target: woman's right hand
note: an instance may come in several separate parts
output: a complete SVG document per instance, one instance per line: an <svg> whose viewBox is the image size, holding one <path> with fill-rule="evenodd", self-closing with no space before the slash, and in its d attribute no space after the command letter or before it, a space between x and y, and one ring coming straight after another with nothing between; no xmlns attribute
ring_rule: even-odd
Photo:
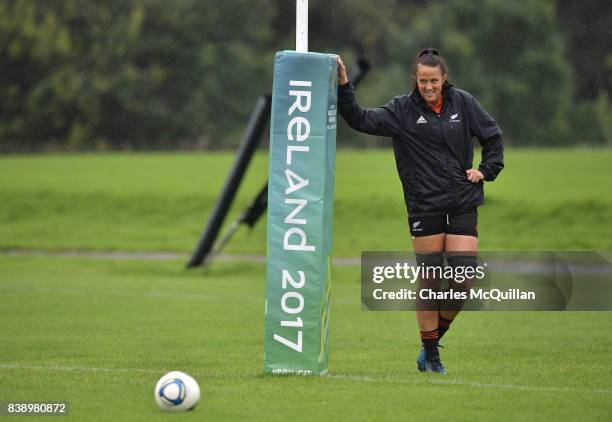
<svg viewBox="0 0 612 422"><path fill-rule="evenodd" d="M340 85L344 85L348 83L349 82L347 72L346 66L344 64L340 56L338 54L337 58L338 70L338 84Z"/></svg>

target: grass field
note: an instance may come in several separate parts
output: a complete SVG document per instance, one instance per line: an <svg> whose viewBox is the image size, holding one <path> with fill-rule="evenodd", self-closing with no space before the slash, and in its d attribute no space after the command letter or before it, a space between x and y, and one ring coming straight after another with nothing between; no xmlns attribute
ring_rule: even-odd
<svg viewBox="0 0 612 422"><path fill-rule="evenodd" d="M446 377L424 376L414 370L414 360L419 347L413 313L361 313L359 303L359 268L339 268L334 271L330 378L262 377L262 345L264 270L261 264L218 264L203 273L182 271L180 262L155 263L75 259L6 257L0 259L2 306L0 393L3 400L68 400L78 420L168 420L153 404L152 389L158 376L177 367L197 377L204 393L199 408L184 419L229 420L370 420L409 419L471 420L496 418L518 420L608 420L612 409L610 378L612 368L611 316L603 313L465 313L445 339L443 353L450 374ZM585 334L593 329L602 334L594 337Z"/></svg>
<svg viewBox="0 0 612 422"><path fill-rule="evenodd" d="M39 256L11 256L8 249L155 251L161 250L187 252L194 246L233 158L230 154L112 154L108 155L10 156L0 158L0 263L0 400L69 401L73 418L79 420L412 420L610 420L612 416L612 313L579 312L467 312L461 315L443 342L442 354L449 373L446 377L418 374L414 363L419 347L414 313L360 311L359 266L338 266L333 269L330 362L330 377L276 377L262 375L264 265L250 262L216 263L205 270L183 271L184 261L147 261ZM516 150L507 153L507 168L496 183L487 186L488 202L481 210L482 249L612 249L612 150ZM352 257L367 249L409 249L400 187L390 151L342 152L338 153L335 228L335 256ZM202 386L202 401L194 412L181 415L161 414L153 403L152 390L158 376L176 368L192 374ZM252 166L233 211L233 216L246 204L265 179L266 158L261 154ZM240 232L227 249L233 253L265 253L263 223L252 232Z"/></svg>
<svg viewBox="0 0 612 422"><path fill-rule="evenodd" d="M189 251L194 247L232 164L233 155L228 153L212 154L144 154L26 156L0 157L0 248L31 248L109 250L158 250ZM612 249L612 150L586 150L572 149L547 151L526 149L506 152L506 168L497 181L486 186L487 204L480 209L479 225L482 249L493 250L571 250ZM405 207L391 151L343 152L338 153L334 229L334 256L358 256L362 250L398 250L410 248ZM250 168L228 220L232 220L253 198L268 177L266 155L258 155ZM228 247L228 252L265 253L265 224L258 224L252 232L242 230ZM376 231L364 230L364 223L376 225Z"/></svg>

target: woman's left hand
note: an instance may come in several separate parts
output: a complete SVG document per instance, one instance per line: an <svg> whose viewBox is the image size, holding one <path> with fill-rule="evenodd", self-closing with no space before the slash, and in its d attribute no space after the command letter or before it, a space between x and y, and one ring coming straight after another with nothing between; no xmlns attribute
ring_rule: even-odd
<svg viewBox="0 0 612 422"><path fill-rule="evenodd" d="M466 171L468 180L474 183L477 183L484 179L484 175L477 169L472 168Z"/></svg>

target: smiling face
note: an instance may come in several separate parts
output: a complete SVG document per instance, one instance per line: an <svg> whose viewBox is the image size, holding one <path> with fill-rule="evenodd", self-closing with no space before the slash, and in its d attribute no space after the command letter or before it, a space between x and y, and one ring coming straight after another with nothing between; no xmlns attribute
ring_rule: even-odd
<svg viewBox="0 0 612 422"><path fill-rule="evenodd" d="M441 67L439 66L430 67L419 63L416 67L415 79L416 79L418 89L421 95L428 105L433 106L438 102L442 94L442 89L444 82L446 79L446 74L443 74Z"/></svg>

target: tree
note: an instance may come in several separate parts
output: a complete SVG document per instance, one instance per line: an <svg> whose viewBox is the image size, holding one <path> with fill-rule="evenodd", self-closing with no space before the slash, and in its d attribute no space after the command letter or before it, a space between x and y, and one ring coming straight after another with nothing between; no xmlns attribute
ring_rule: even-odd
<svg viewBox="0 0 612 422"><path fill-rule="evenodd" d="M612 96L612 50L609 43L612 38L612 5L609 1L593 0L587 0L579 2L564 0L560 0L557 9L557 20L565 41L567 59L571 62L573 70L573 95L574 103L571 113L571 125L574 138L579 141L593 143L612 142L612 131L609 117L612 113L612 107L610 103Z"/></svg>
<svg viewBox="0 0 612 422"><path fill-rule="evenodd" d="M0 77L0 91L4 97L0 107L0 140L5 143L18 141L27 148L36 148L47 141L79 148L99 144L117 148L172 147L183 141L203 140L206 145L214 147L237 138L257 97L269 76L273 54L261 50L268 38L272 11L265 0L251 0L247 6L243 1L185 0L172 4L159 0L109 1L98 3L81 0L67 0L60 2L41 2L29 0L0 2L0 56L3 68Z"/></svg>
<svg viewBox="0 0 612 422"><path fill-rule="evenodd" d="M516 144L558 144L568 142L569 128L567 119L570 103L571 86L569 67L564 58L562 40L555 24L555 10L553 1L524 2L518 3L501 0L453 0L443 4L434 4L414 17L410 25L412 32L409 36L402 32L396 33L393 40L397 56L410 50L415 54L424 47L437 46L446 58L450 69L450 80L475 95L501 125L507 138Z"/></svg>

